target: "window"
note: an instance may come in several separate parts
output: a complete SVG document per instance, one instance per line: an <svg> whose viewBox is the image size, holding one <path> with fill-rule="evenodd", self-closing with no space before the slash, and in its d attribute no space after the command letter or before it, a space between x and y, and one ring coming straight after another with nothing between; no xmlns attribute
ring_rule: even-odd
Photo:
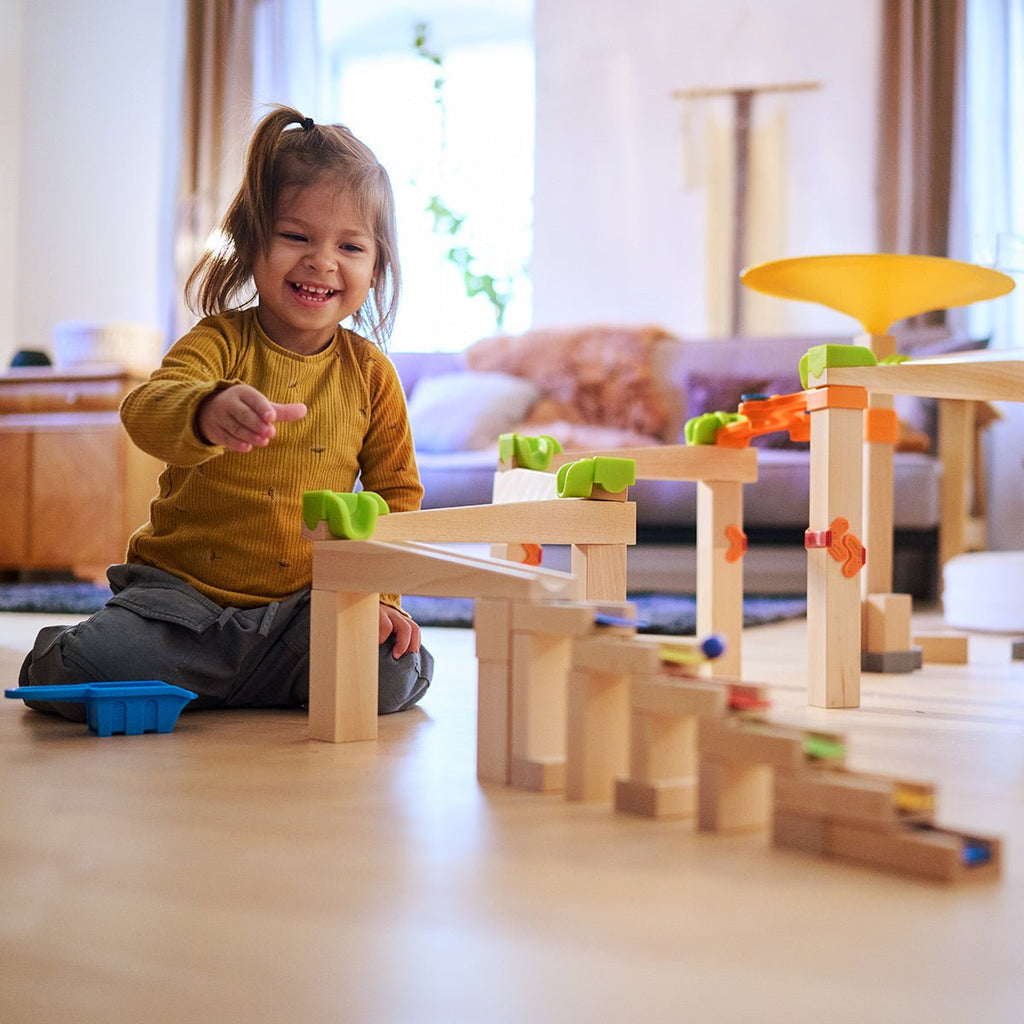
<svg viewBox="0 0 1024 1024"><path fill-rule="evenodd" d="M370 13L352 12L353 4L322 0L320 11L325 105L323 116L346 124L373 149L390 174L396 198L403 279L401 303L390 347L397 350L461 350L476 339L500 330L518 332L530 325L531 301L527 269L532 243L534 100L533 89L532 2L504 0L482 10L433 1L414 7L397 1L376 3ZM426 42L416 51L416 25L426 24ZM487 277L494 278L494 302L487 297ZM429 60L426 52L438 55L440 65Z"/></svg>

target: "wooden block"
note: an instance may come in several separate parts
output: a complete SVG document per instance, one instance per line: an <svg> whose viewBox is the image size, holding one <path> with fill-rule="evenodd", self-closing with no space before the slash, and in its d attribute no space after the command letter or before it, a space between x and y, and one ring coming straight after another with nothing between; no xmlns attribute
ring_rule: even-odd
<svg viewBox="0 0 1024 1024"><path fill-rule="evenodd" d="M756 450L751 448L732 450L714 446L680 444L597 451L559 453L553 457L550 468L555 471L562 464L597 455L632 459L636 464L635 474L637 480L711 480L753 482L757 479L757 465Z"/></svg>
<svg viewBox="0 0 1024 1024"><path fill-rule="evenodd" d="M863 387L875 394L908 394L923 397L1018 401L1024 393L1024 357L1019 349L994 349L983 351L911 360L903 363L827 368L820 377L810 379L810 386L818 386L824 383Z"/></svg>
<svg viewBox="0 0 1024 1024"><path fill-rule="evenodd" d="M701 718L699 725L698 738L700 757L743 764L761 764L782 768L797 769L805 764L804 743L805 732L798 729L734 719Z"/></svg>
<svg viewBox="0 0 1024 1024"><path fill-rule="evenodd" d="M516 543L561 544L582 543L605 544L634 544L636 540L636 505L631 502L590 502L583 499L557 499L545 501L514 502L509 504L466 506L391 513L378 518L373 540L382 541L416 541L430 543Z"/></svg>
<svg viewBox="0 0 1024 1024"><path fill-rule="evenodd" d="M803 814L781 809L776 805L772 817L772 843L777 847L796 850L821 856L826 852L826 836L828 825L826 818Z"/></svg>
<svg viewBox="0 0 1024 1024"><path fill-rule="evenodd" d="M511 651L512 605L509 601L496 598L478 598L474 604L473 624L475 635L475 654L478 659L493 661L507 661Z"/></svg>
<svg viewBox="0 0 1024 1024"><path fill-rule="evenodd" d="M536 792L556 793L566 791L566 758L536 759L528 759L513 757L511 763L509 784L514 787Z"/></svg>
<svg viewBox="0 0 1024 1024"><path fill-rule="evenodd" d="M714 633L726 638L726 650L713 667L716 672L735 675L741 674L741 651L743 623L743 558L733 560L730 528L743 528L743 502L742 483L734 482L702 481L697 484L697 618L696 631L699 637ZM704 674L712 672L708 666Z"/></svg>
<svg viewBox="0 0 1024 1024"><path fill-rule="evenodd" d="M666 672L667 667L662 660L662 650L674 650L690 653L700 649L698 642L691 638L638 635L613 635L603 631L592 636L579 638L574 647L574 664L581 668L591 667L598 670L657 676Z"/></svg>
<svg viewBox="0 0 1024 1024"><path fill-rule="evenodd" d="M872 652L866 651L862 653L861 666L863 671L876 673L897 674L904 674L912 672L920 668L922 664L921 652L919 648L912 647L903 651Z"/></svg>
<svg viewBox="0 0 1024 1024"><path fill-rule="evenodd" d="M862 649L873 653L900 652L909 650L911 646L911 630L912 598L909 594L885 593L867 595L862 606Z"/></svg>
<svg viewBox="0 0 1024 1024"><path fill-rule="evenodd" d="M517 467L495 473L491 500L495 504L529 501L554 501L558 499L556 474Z"/></svg>
<svg viewBox="0 0 1024 1024"><path fill-rule="evenodd" d="M811 768L794 771L780 770L776 773L774 799L776 810L826 818L878 828L892 828L911 821L931 822L935 808L935 794L933 785L833 769Z"/></svg>
<svg viewBox="0 0 1024 1024"><path fill-rule="evenodd" d="M725 716L728 689L718 683L669 677L633 678L631 685L631 706L634 712L645 712L651 714L671 716Z"/></svg>
<svg viewBox="0 0 1024 1024"><path fill-rule="evenodd" d="M314 587L311 594L309 696L309 728L312 739L336 743L375 739L377 735L379 594L324 591Z"/></svg>
<svg viewBox="0 0 1024 1024"><path fill-rule="evenodd" d="M574 668L569 678L566 790L567 797L574 800L611 800L615 779L626 774L628 768L629 720L629 681L627 675Z"/></svg>
<svg viewBox="0 0 1024 1024"><path fill-rule="evenodd" d="M508 660L478 660L477 742L477 778L483 781L496 782L505 786L510 780L510 750L511 690Z"/></svg>
<svg viewBox="0 0 1024 1024"><path fill-rule="evenodd" d="M832 822L826 833L826 854L837 858L866 864L936 881L957 882L969 879L992 879L998 877L1001 869L1001 843L995 839L971 836L945 829L929 827L916 828L909 826L896 831L880 831L840 822Z"/></svg>
<svg viewBox="0 0 1024 1024"><path fill-rule="evenodd" d="M599 630L594 621L597 614L602 613L621 618L635 619L635 606L625 602L595 602L538 601L534 602L516 602L512 612L512 627L514 631L545 633L556 633L568 636L586 636ZM608 635L614 635L618 632L628 636L628 626L617 631L613 628Z"/></svg>
<svg viewBox="0 0 1024 1024"><path fill-rule="evenodd" d="M894 446L890 443L869 443L864 444L863 541L869 555L862 574L861 596L891 591L893 584L893 544ZM894 401L893 396L873 395L868 413L878 410L892 410Z"/></svg>
<svg viewBox="0 0 1024 1024"><path fill-rule="evenodd" d="M914 635L913 644L921 649L923 661L927 663L968 664L968 637L966 633L943 632L934 633L919 633Z"/></svg>
<svg viewBox="0 0 1024 1024"><path fill-rule="evenodd" d="M772 769L764 765L742 764L732 761L720 761L702 758L699 769L698 828L702 831L718 832L743 831L765 827L769 823L771 815Z"/></svg>
<svg viewBox="0 0 1024 1024"><path fill-rule="evenodd" d="M546 764L565 761L566 754L567 704L568 677L572 662L572 639L567 636L543 634L513 633L511 668L512 692L511 702L512 716L510 743L513 762Z"/></svg>
<svg viewBox="0 0 1024 1024"><path fill-rule="evenodd" d="M644 713L633 710L630 721L629 766L629 778L635 782L651 783L666 780L695 777L698 763L697 732L697 721L695 717L669 717Z"/></svg>
<svg viewBox="0 0 1024 1024"><path fill-rule="evenodd" d="M697 777L693 776L685 779L668 779L646 782L623 779L616 780L614 802L616 811L654 818L689 818L695 816L697 810L698 788Z"/></svg>
<svg viewBox="0 0 1024 1024"><path fill-rule="evenodd" d="M859 574L846 575L843 564L836 561L824 547L808 550L807 626L808 636L808 704L824 707L857 707L860 703L861 606ZM826 530L838 519L847 519L849 535L858 539L861 535L862 499L862 410L828 406L811 413L809 522L812 530Z"/></svg>
<svg viewBox="0 0 1024 1024"><path fill-rule="evenodd" d="M571 553L571 573L582 582L583 592L587 599L592 600L624 602L626 597L626 549L624 543L602 543L584 542L578 539L572 542ZM617 503L593 503L596 507L620 508ZM629 503L626 507L636 507Z"/></svg>

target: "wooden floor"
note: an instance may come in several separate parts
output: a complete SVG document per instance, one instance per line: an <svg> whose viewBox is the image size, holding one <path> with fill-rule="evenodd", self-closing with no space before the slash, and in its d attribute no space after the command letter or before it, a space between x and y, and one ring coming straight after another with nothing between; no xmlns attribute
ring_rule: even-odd
<svg viewBox="0 0 1024 1024"><path fill-rule="evenodd" d="M853 712L810 710L804 704L806 625L801 621L747 632L743 675L772 684L778 719L847 731L851 766L938 783L940 823L1005 838L1003 881L950 889L769 848L763 836L698 836L690 825L616 816L608 808L477 784L474 775L475 676L469 631L425 630L438 663L436 683L419 709L381 721L379 742L334 746L308 741L301 713L185 713L172 734L101 739L5 700L0 706L0 1020L6 1024L367 1023L458 1024L722 1021L1018 1022L1024 1019L1024 662L1010 662L1008 637L974 636L969 666L935 666L907 676L865 676L863 707ZM21 656L44 617L0 615L0 681L13 687Z"/></svg>

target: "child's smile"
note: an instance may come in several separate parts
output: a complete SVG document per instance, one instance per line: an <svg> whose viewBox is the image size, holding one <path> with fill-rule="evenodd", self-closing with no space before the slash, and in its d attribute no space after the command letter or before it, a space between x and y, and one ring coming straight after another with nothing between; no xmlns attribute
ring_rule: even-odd
<svg viewBox="0 0 1024 1024"><path fill-rule="evenodd" d="M372 285L377 252L371 231L367 228L351 195L326 181L303 188L285 189L280 198L269 249L254 260L253 275L259 298L258 316L262 327L276 344L303 354L311 354L327 346L339 324L361 308Z"/></svg>

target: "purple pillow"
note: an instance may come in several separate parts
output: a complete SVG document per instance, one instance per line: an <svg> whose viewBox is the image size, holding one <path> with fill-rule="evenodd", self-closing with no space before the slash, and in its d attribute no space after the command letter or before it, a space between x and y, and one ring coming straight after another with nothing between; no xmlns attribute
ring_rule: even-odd
<svg viewBox="0 0 1024 1024"><path fill-rule="evenodd" d="M791 377L745 375L741 377L718 374L707 374L694 371L686 375L684 382L686 419L690 419L705 413L718 411L736 412L744 396L770 396L791 394L802 390L796 373ZM786 431L760 435L750 440L752 446L763 448L787 448L806 449L807 442L792 442Z"/></svg>

